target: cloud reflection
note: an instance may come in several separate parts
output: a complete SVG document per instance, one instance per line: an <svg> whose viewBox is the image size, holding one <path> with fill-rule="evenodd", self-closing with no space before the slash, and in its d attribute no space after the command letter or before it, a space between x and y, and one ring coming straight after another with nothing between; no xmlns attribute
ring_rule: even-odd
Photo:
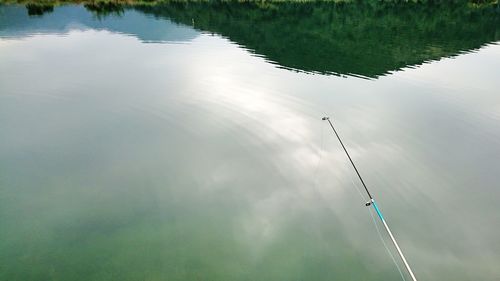
<svg viewBox="0 0 500 281"><path fill-rule="evenodd" d="M186 280L183 270L215 278L222 275L232 280L249 276L254 280L289 280L303 275L305 279L361 279L369 275L380 281L398 277L376 235L362 200L352 186L357 181L342 150L322 119L325 111L330 112L358 166L384 208L389 221L419 276L427 280L464 280L472 276L485 281L498 277L496 239L498 212L494 211L496 160L500 130L496 121L499 103L494 87L478 88L472 93L466 85L495 85L496 61L484 68L481 63L497 56L499 45L491 45L479 52L402 71L376 81L295 73L277 68L226 39L202 33L187 44L145 44L131 37L106 31L71 31L65 36L35 35L27 39L1 39L0 66L0 125L5 136L0 144L2 175L2 205L10 216L2 217L1 235L16 246L35 224L39 234L29 239L41 252L29 251L27 265L38 266L37 258L47 257L61 271L64 255L73 252L72 241L83 242L80 258L85 265L93 256L92 245L102 245L100 251L118 264L112 271L127 270L122 264L132 264L135 272L160 272ZM4 246L4 253L20 258L18 247ZM54 253L53 245L59 245L63 254ZM147 245L141 257L137 245ZM24 211L11 218L20 205ZM17 220L26 221L26 226L15 225ZM319 271L321 276L306 278ZM452 78L439 78L443 72Z"/></svg>

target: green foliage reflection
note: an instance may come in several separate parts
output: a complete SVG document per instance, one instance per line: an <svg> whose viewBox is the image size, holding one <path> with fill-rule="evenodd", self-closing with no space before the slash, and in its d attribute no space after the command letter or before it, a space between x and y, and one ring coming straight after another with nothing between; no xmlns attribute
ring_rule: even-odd
<svg viewBox="0 0 500 281"><path fill-rule="evenodd" d="M122 14L125 9L133 9L182 24L192 26L198 30L219 34L276 64L283 68L323 74L352 75L374 78L405 67L418 65L430 60L435 60L474 50L482 46L499 40L500 14L499 2L490 0L474 1L457 0L453 1L322 1L318 2L276 1L159 1L155 0L127 1L70 1L74 3L81 3L99 18L112 14ZM25 3L30 15L38 15L52 11L52 5L68 4L67 0L55 1L47 0L34 2L19 0L16 2Z"/></svg>
<svg viewBox="0 0 500 281"><path fill-rule="evenodd" d="M388 2L360 1L348 3L315 2L307 3L284 2L280 3L260 2L213 2L175 3L160 5L137 6L135 9L160 17L164 17L202 30L220 34L283 67L302 71L329 74L350 74L368 77L376 77L401 68L454 55L478 48L485 44L496 41L500 38L499 9L493 5L476 6L464 1L456 2L402 3Z"/></svg>

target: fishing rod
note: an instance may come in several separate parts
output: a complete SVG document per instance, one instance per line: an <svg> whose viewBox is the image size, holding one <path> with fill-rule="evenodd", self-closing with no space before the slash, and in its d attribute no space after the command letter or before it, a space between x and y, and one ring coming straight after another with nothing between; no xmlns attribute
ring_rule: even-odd
<svg viewBox="0 0 500 281"><path fill-rule="evenodd" d="M389 235L397 251L407 270L413 281L417 281L415 276L401 250L392 233L383 216L374 199L368 189L360 174L351 157L343 143L339 135L333 125L329 117L323 117L322 119L323 121L327 120L340 143L348 158L353 167L365 190L369 197L369 201L364 205L368 206L372 205L375 211L383 224L385 229Z"/></svg>

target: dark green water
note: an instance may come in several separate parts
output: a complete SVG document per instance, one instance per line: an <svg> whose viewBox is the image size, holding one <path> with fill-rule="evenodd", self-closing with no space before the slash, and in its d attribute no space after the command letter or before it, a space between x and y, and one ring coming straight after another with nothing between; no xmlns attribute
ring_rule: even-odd
<svg viewBox="0 0 500 281"><path fill-rule="evenodd" d="M419 280L500 280L500 214L498 210L500 162L500 29L499 7L464 4L289 4L244 4L214 2L147 6L74 6L44 7L0 5L0 280L402 280L379 238L368 209L356 189L361 187L327 124L320 120L325 114L333 118L363 176L373 192Z"/></svg>

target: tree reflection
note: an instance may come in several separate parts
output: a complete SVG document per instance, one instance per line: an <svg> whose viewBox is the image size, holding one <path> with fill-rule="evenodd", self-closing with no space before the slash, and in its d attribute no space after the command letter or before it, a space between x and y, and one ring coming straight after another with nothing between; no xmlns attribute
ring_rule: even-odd
<svg viewBox="0 0 500 281"><path fill-rule="evenodd" d="M222 1L134 1L130 2L116 1L99 1L85 2L84 6L99 18L111 15L122 15L126 9L131 9L193 27L199 30L219 34L284 68L300 71L336 75L354 75L371 78L375 78L400 69L474 50L484 45L500 40L500 11L495 1L416 1L412 2L363 0L347 2L248 2ZM30 4L26 6L30 15L41 15L54 9L51 5ZM140 29L135 28L130 34L137 34L140 38Z"/></svg>
<svg viewBox="0 0 500 281"><path fill-rule="evenodd" d="M46 13L50 13L53 12L54 6L49 4L40 4L33 3L25 5L29 16L41 16Z"/></svg>
<svg viewBox="0 0 500 281"><path fill-rule="evenodd" d="M122 15L124 11L124 7L123 5L119 3L109 2L94 2L90 3L84 4L84 7L88 10L92 12L98 17L104 17L110 15Z"/></svg>
<svg viewBox="0 0 500 281"><path fill-rule="evenodd" d="M407 2L356 1L348 3L312 2L306 3L286 2L272 3L250 2L239 3L233 2L218 2L174 3L166 5L152 5L136 6L135 9L160 17L164 17L183 24L192 25L197 29L217 33L286 68L302 71L326 74L345 74L375 77L406 67L458 54L476 49L485 44L499 40L499 11L494 5L474 4L466 1L413 3Z"/></svg>

